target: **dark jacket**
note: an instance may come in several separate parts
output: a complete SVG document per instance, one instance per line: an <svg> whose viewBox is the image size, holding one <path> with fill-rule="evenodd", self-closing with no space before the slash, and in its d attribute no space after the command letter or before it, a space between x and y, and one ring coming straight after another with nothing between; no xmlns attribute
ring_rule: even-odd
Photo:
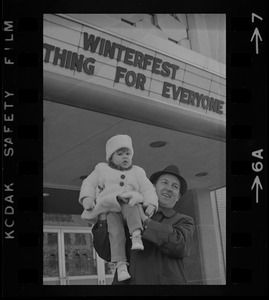
<svg viewBox="0 0 269 300"><path fill-rule="evenodd" d="M130 238L127 238L126 249L127 258L129 262L129 272L131 276L129 280L118 282L116 273L112 284L147 285L182 285L187 283L184 271L183 258L189 255L193 244L193 233L195 228L194 223L192 218L178 213L172 209L162 209L153 215L142 235L144 246L144 251L131 251L130 248L131 247ZM94 225L92 230L94 241L94 247L100 257L107 261L110 261L110 250L107 229L105 221L100 221ZM130 237L126 229L127 237Z"/></svg>

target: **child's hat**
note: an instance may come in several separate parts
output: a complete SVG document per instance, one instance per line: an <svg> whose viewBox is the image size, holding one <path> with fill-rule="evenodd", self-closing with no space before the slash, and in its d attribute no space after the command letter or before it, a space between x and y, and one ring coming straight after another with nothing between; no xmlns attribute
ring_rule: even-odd
<svg viewBox="0 0 269 300"><path fill-rule="evenodd" d="M108 162L113 153L121 148L127 148L129 149L131 153L131 157L133 156L134 152L132 145L132 139L127 135L117 135L112 137L107 141L106 146L106 159Z"/></svg>

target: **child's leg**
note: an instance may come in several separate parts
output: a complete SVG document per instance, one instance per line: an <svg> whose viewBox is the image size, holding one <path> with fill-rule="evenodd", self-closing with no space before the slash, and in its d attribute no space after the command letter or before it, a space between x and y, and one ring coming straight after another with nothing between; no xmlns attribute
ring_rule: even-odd
<svg viewBox="0 0 269 300"><path fill-rule="evenodd" d="M129 231L132 236L133 232L137 232L141 234L143 227L139 211L138 206L141 204L137 204L132 207L128 204L122 204L121 206L122 210L122 214L125 221L126 220Z"/></svg>
<svg viewBox="0 0 269 300"><path fill-rule="evenodd" d="M109 237L110 242L111 254L111 262L116 262L127 261L126 257L125 246L126 242L124 226L122 215L121 213L111 212L110 211L107 215L107 221Z"/></svg>
<svg viewBox="0 0 269 300"><path fill-rule="evenodd" d="M126 237L125 239L124 221L121 213L119 213L111 212L107 214L107 222L110 242L111 254L111 262L116 262L117 264L117 271L118 281L123 281L128 279L131 277L127 269L127 262L125 249Z"/></svg>
<svg viewBox="0 0 269 300"><path fill-rule="evenodd" d="M141 219L138 206L141 204L137 204L132 207L131 206L127 204L123 204L122 207L122 212L123 216L126 221L131 235L132 243L132 250L143 250L144 248L143 243L141 237L142 230L143 228Z"/></svg>

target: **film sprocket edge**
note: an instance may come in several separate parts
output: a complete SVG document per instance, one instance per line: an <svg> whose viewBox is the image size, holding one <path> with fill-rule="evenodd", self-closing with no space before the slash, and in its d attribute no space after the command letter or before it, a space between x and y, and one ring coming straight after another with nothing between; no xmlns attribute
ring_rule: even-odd
<svg viewBox="0 0 269 300"><path fill-rule="evenodd" d="M63 8L57 3L51 4L43 3L38 7L32 2L9 1L3 4L2 31L3 35L2 152L3 165L2 178L2 246L3 296L71 295L75 296L136 294L145 295L267 295L267 202L267 100L266 72L267 56L266 26L267 22L267 2L247 1L246 6L230 2L220 5L210 3L207 14L225 14L226 28L226 79L221 71L213 72L215 66L208 66L211 75L199 65L199 61L188 61L161 50L136 41L131 38L87 22L78 14L103 14L101 7L93 11L84 0L78 9L75 3ZM86 168L81 164L81 173L68 188L57 179L55 185L47 180L48 173L53 171L53 162L58 156L48 150L51 145L68 156L72 149L67 143L82 133L74 133L77 128L81 130L89 117L101 128L103 120L111 124L111 128L129 130L139 142L138 136L151 132L143 143L152 143L148 150L154 158L156 151L167 151L169 157L176 157L172 142L179 138L193 145L201 143L195 152L201 167L193 176L193 182L204 182L205 178L211 178L204 166L212 164L219 145L226 142L226 166L224 182L226 194L225 220L221 220L217 197L222 197L216 192L208 202L202 202L204 192L196 189L184 198L177 210L190 215L196 220L196 236L201 252L192 250L193 260L186 259L188 286L167 286L111 287L113 267L97 258L87 248L91 241L88 234L89 230L78 218L81 207L76 200L81 179L90 173L93 162ZM57 140L52 141L53 134L48 135L50 125L59 122L64 113L70 120L62 148L56 148ZM205 244L207 232L203 229L220 221L216 242L211 241L218 251L209 255L210 247ZM196 8L173 4L173 11L179 11L187 15L193 10L193 14L202 14L205 4L198 3ZM97 159L102 158L101 153L103 140L97 138L90 146ZM124 28L138 27L136 17L127 18L122 14L120 21ZM204 140L208 139L208 149L211 159L210 164L202 164ZM168 9L160 9L159 14L152 14L160 27L166 22L162 18ZM183 15L168 14L171 22L183 24ZM148 164L149 174L157 170L153 162ZM191 205L202 212L194 216ZM218 263L217 272L211 264L215 258ZM171 50L178 45L170 37ZM221 234L221 226L225 227L225 241ZM89 90L95 99L88 102ZM195 258L200 267L192 267ZM74 248L78 241L85 246ZM62 174L70 172L68 164ZM219 125L215 126L212 120L219 120ZM51 164L51 168L45 169L45 163ZM83 270L84 258L88 269ZM197 113L201 117L196 126ZM141 159L142 155L135 149L136 154ZM204 92L208 83L208 95ZM93 277L87 275L90 268ZM138 13L123 13L128 16ZM127 103L126 95L131 99ZM62 199L58 203L53 199ZM181 130L183 124L187 129Z"/></svg>

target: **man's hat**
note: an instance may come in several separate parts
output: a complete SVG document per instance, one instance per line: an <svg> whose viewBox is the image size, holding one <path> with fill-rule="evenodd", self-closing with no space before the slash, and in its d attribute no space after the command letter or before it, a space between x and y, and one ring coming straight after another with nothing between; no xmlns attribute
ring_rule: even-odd
<svg viewBox="0 0 269 300"><path fill-rule="evenodd" d="M150 181L154 184L155 184L157 180L161 175L166 174L170 174L175 176L179 179L180 183L180 190L181 196L186 193L187 189L187 183L185 179L180 175L178 167L174 165L169 165L169 166L164 169L164 170L153 173L150 177Z"/></svg>
<svg viewBox="0 0 269 300"><path fill-rule="evenodd" d="M132 140L130 136L126 135L115 135L108 140L106 144L106 160L108 161L113 153L121 148L127 148L129 149L131 153L131 157L133 157L134 152L132 144Z"/></svg>

